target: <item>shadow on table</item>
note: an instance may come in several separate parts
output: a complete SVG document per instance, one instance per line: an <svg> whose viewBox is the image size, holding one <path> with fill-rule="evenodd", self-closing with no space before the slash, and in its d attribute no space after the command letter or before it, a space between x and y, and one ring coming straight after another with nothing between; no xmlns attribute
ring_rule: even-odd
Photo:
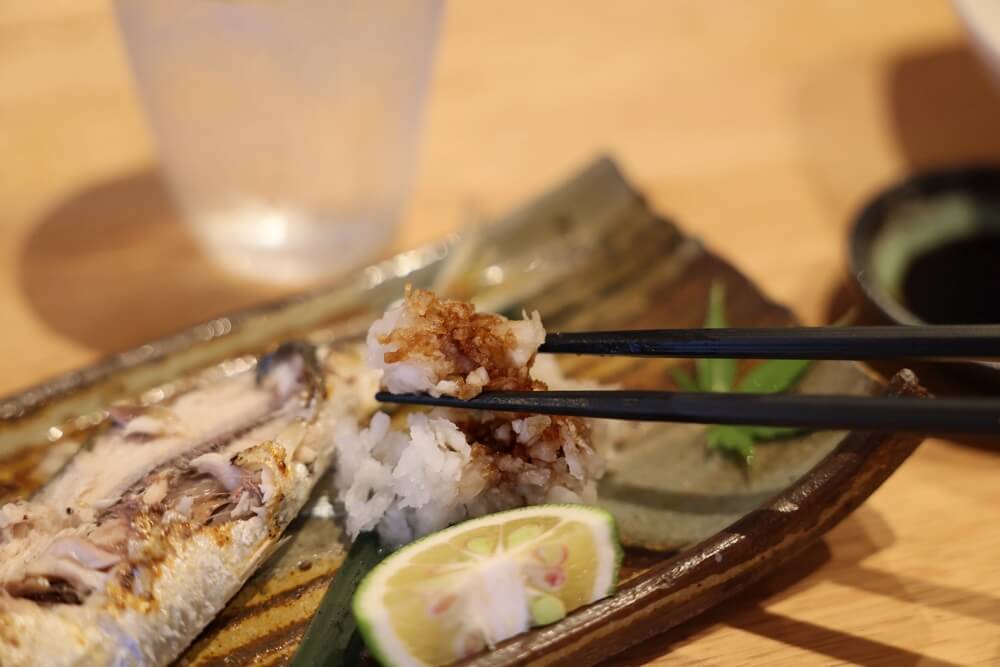
<svg viewBox="0 0 1000 667"><path fill-rule="evenodd" d="M871 65L865 57L849 56L830 60L805 73L789 101L800 136L800 170L818 204L846 226L865 201L881 189L913 172L931 168L973 162L1000 162L1000 83L993 83L974 53L962 41L900 52L885 64Z"/></svg>
<svg viewBox="0 0 1000 667"><path fill-rule="evenodd" d="M713 627L731 625L750 610L757 609L757 604L773 591L778 599L802 588L802 583L811 579L831 558L831 551L825 542L820 542L782 567L780 571L767 577L742 594L707 611L694 619L615 656L606 662L607 667L638 667L666 655L698 638ZM724 655L714 654L705 658L724 659Z"/></svg>
<svg viewBox="0 0 1000 667"><path fill-rule="evenodd" d="M785 599L827 582L911 604L930 606L1000 625L1000 600L867 567L864 560L893 543L895 539L890 528L873 509L863 506L830 533L828 538L818 543L740 596L711 610L694 620L619 655L608 662L619 667L637 667L681 648L719 626L732 628L839 662L858 664L882 664L951 667L952 663L928 658L915 651L788 616L770 609ZM736 655L711 654L702 656L725 663L740 660Z"/></svg>
<svg viewBox="0 0 1000 667"><path fill-rule="evenodd" d="M908 54L896 61L889 73L888 106L895 138L909 166L914 170L967 162L1000 161L1000 82L991 79L985 65L967 45L957 45L939 49Z"/></svg>
<svg viewBox="0 0 1000 667"><path fill-rule="evenodd" d="M127 174L78 192L46 213L34 226L20 251L18 273L21 292L36 314L57 333L102 352L122 350L207 319L288 293L273 287L244 281L219 269L196 247L169 199L158 173L148 169Z"/></svg>

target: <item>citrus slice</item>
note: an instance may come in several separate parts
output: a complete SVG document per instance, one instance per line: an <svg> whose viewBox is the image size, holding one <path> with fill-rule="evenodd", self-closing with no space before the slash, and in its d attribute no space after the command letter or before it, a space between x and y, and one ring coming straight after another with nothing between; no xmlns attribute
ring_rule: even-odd
<svg viewBox="0 0 1000 667"><path fill-rule="evenodd" d="M508 511L470 520L426 537L400 549L374 568L360 584L352 604L357 622L368 648L384 666L447 665L536 625L552 624L573 610L613 593L622 553L613 517L602 509L579 505L541 505Z"/></svg>

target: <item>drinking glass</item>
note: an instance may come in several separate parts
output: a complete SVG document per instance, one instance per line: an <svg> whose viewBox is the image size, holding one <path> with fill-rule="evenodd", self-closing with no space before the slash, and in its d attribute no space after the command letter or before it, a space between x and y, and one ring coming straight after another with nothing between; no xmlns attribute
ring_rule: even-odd
<svg viewBox="0 0 1000 667"><path fill-rule="evenodd" d="M116 0L115 7L135 80L158 151L168 186L192 233L206 252L232 271L261 280L298 283L341 274L375 258L392 239L411 186L432 55L442 11L442 0Z"/></svg>

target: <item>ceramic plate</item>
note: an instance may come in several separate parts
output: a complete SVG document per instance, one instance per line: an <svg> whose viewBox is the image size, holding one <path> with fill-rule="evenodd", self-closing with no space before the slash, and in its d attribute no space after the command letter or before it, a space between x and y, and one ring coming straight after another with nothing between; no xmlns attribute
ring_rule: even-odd
<svg viewBox="0 0 1000 667"><path fill-rule="evenodd" d="M354 339L410 283L506 313L538 308L548 330L692 327L702 324L711 285L725 285L729 323L740 326L793 324L792 313L767 298L752 282L666 219L654 214L609 160L600 160L551 192L494 225L469 230L458 238L405 253L362 272L350 282L206 323L178 335L118 355L101 364L44 383L0 402L0 502L28 495L48 478L102 420L110 401L162 390L185 374L242 354L256 354L282 339L298 335L325 342ZM601 502L618 517L628 549L620 592L549 627L520 636L471 662L478 665L595 663L690 617L744 588L807 546L863 502L913 450L919 439L902 435L823 432L758 445L754 464L748 467L707 448L705 426L658 424L626 426L600 489ZM340 531L321 482L315 498L289 530L289 542L252 579L179 661L180 665L280 665L289 659L344 552ZM626 388L675 388L671 368L692 366L690 361L565 356L559 363L571 378ZM852 363L824 363L813 366L800 386L804 391L859 394L875 392L921 393L913 375L903 372L883 389Z"/></svg>

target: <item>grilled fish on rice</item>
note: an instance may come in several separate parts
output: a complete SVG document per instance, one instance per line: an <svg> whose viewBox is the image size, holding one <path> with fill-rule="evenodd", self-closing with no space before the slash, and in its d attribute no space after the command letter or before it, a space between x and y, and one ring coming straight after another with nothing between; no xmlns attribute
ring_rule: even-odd
<svg viewBox="0 0 1000 667"><path fill-rule="evenodd" d="M237 591L271 549L329 463L334 410L349 411L351 391L328 401L327 393L338 391L323 380L311 347L286 345L252 369L181 393L165 405L150 408L118 407L112 410L113 425L77 456L33 498L0 507L0 663L5 667L28 665L164 665L176 657Z"/></svg>

